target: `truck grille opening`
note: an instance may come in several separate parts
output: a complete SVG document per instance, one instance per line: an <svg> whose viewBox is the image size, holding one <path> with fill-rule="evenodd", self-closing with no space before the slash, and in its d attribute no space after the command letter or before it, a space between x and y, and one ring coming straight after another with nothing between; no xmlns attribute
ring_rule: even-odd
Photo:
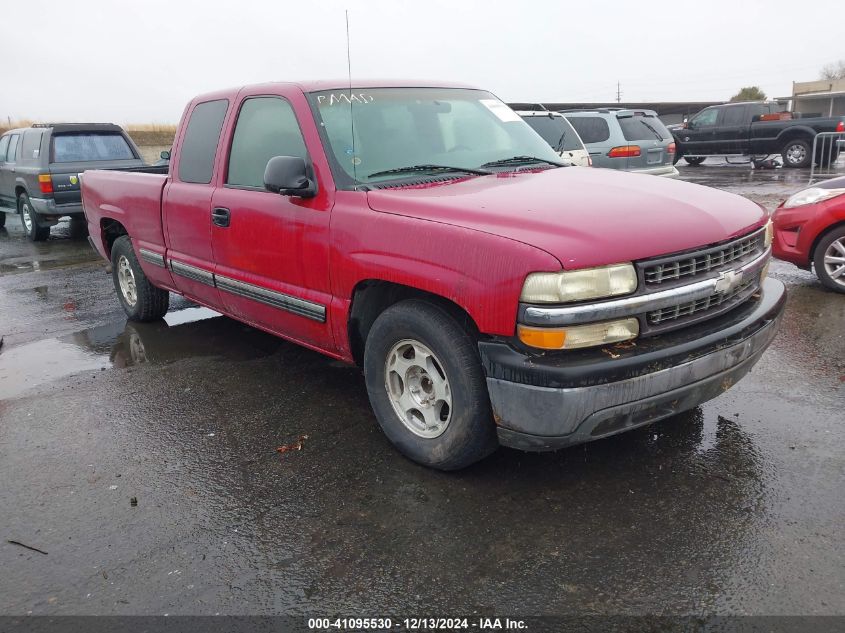
<svg viewBox="0 0 845 633"><path fill-rule="evenodd" d="M648 312L646 317L650 326L658 326L666 322L675 321L713 310L721 313L726 311L743 300L755 290L759 284L757 277L745 281L728 293L716 293L704 298Z"/></svg>
<svg viewBox="0 0 845 633"><path fill-rule="evenodd" d="M643 274L646 285L658 285L721 270L735 264L740 264L762 253L764 249L764 231L757 232L718 246L672 257L642 263Z"/></svg>

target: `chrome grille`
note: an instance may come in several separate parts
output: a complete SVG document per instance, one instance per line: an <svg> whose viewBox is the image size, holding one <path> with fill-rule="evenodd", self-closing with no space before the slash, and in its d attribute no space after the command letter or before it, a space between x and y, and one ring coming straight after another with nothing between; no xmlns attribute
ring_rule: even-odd
<svg viewBox="0 0 845 633"><path fill-rule="evenodd" d="M728 293L716 293L704 298L648 312L646 316L650 326L657 326L668 321L673 321L694 315L698 313L714 310L721 306L720 312L724 312L733 303L737 303L758 286L759 279L755 277L745 281Z"/></svg>
<svg viewBox="0 0 845 633"><path fill-rule="evenodd" d="M642 263L644 281L648 285L658 285L721 270L732 264L742 263L763 252L764 248L764 229L719 246Z"/></svg>

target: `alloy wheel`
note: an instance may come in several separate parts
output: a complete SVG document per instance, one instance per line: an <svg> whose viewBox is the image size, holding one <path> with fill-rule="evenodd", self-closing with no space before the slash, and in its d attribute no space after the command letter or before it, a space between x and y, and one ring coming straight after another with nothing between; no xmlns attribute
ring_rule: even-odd
<svg viewBox="0 0 845 633"><path fill-rule="evenodd" d="M134 306L137 301L137 290L135 278L131 265L126 256L121 255L118 261L118 280L121 292L125 301L130 306Z"/></svg>
<svg viewBox="0 0 845 633"><path fill-rule="evenodd" d="M439 359L427 346L413 339L405 339L396 343L387 354L385 365L385 387L394 410L406 428L419 437L430 439L438 437L446 431L452 416L452 402L451 389L448 378Z"/></svg>
<svg viewBox="0 0 845 633"><path fill-rule="evenodd" d="M845 236L834 241L829 245L824 254L824 267L829 277L837 284L845 287Z"/></svg>

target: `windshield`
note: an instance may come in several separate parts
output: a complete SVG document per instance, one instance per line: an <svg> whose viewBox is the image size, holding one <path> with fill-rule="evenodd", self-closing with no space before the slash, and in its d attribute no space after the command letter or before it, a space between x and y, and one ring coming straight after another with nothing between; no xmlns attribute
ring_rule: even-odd
<svg viewBox="0 0 845 633"><path fill-rule="evenodd" d="M559 161L557 154L511 109L488 92L469 89L435 88L376 88L372 89L353 89L351 98L348 90L313 92L309 96L339 186L353 186L358 183L379 183L431 175L441 175L445 172L419 170L412 174L383 172L415 166L447 166L453 168L477 169L490 162L517 157L535 157L543 161ZM533 167L550 167L545 162L517 161L497 168L497 170L512 170L529 164ZM351 134L354 121L354 142Z"/></svg>
<svg viewBox="0 0 845 633"><path fill-rule="evenodd" d="M526 123L539 133L550 146L558 151L573 151L585 149L579 137L567 120L561 115L533 115L524 117Z"/></svg>

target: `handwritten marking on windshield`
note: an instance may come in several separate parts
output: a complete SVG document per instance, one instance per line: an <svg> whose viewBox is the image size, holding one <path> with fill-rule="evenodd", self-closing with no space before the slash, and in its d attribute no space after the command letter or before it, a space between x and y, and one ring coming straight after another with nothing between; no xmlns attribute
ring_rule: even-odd
<svg viewBox="0 0 845 633"><path fill-rule="evenodd" d="M371 103L374 101L374 97L365 93L351 94L351 95L347 92L343 92L339 93L331 93L328 95L317 95L318 106L326 105L331 106L338 104L344 103L348 105L352 103L357 103L362 105Z"/></svg>

